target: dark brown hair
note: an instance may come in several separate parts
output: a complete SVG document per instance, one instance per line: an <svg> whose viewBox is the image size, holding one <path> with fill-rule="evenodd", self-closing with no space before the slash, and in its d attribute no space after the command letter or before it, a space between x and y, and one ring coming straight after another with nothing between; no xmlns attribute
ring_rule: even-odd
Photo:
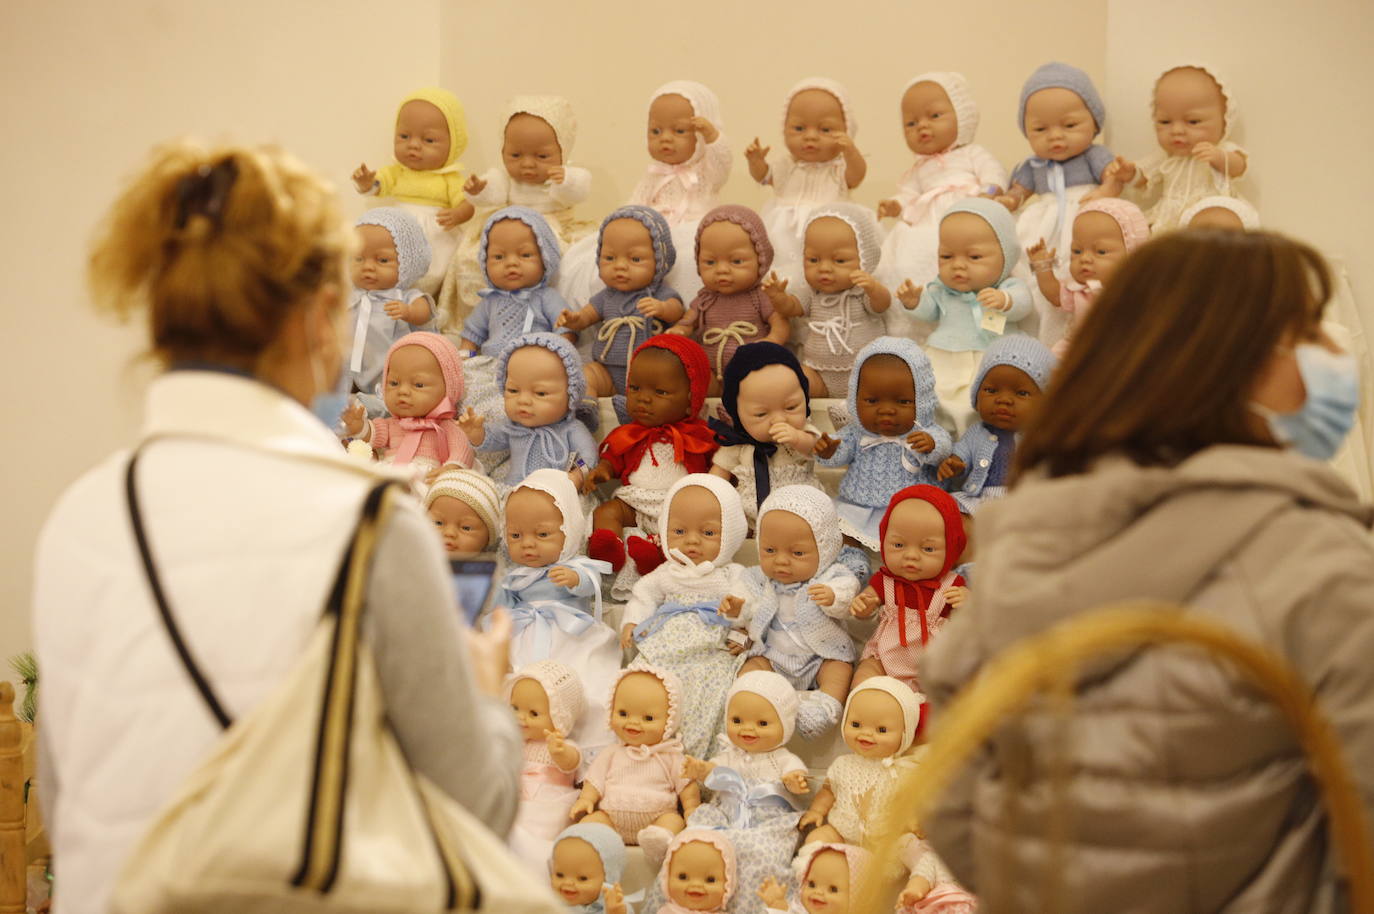
<svg viewBox="0 0 1374 914"><path fill-rule="evenodd" d="M1132 254L1103 289L1086 319L1076 328L1070 349L1053 377L1044 402L1017 448L1017 473L1037 469L1053 477L1081 473L1103 454L1122 453L1141 465L1171 465L1208 446L1221 444L1274 445L1248 408L1252 389L1276 346L1313 335L1331 291L1331 276L1323 258L1309 246L1270 232L1212 231L1178 231L1153 240Z"/></svg>
<svg viewBox="0 0 1374 914"><path fill-rule="evenodd" d="M150 163L131 181L109 211L93 245L89 265L89 283L96 302L124 319L144 310L148 311L152 352L165 364L188 360L206 360L252 369L263 352L274 342L291 307L329 280L341 281L346 237L331 187L282 151L236 147L207 150L185 141L154 149Z"/></svg>

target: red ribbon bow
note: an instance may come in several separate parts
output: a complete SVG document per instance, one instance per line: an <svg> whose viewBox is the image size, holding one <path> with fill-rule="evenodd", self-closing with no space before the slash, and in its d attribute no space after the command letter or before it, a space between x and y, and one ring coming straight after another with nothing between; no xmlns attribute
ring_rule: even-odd
<svg viewBox="0 0 1374 914"><path fill-rule="evenodd" d="M669 441L673 444L675 461L685 466L689 473L707 472L710 466L710 458L717 448L714 434L702 420L693 418L658 426L646 426L637 422L621 425L607 435L600 448L601 457L609 461L622 482L628 482L628 476L638 468L645 453L649 452L652 460L657 464L649 448L658 441Z"/></svg>

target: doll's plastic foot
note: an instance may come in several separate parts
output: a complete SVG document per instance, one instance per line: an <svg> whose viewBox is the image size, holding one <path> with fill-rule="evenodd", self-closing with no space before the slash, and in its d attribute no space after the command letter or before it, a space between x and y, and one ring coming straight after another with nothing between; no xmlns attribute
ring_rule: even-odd
<svg viewBox="0 0 1374 914"><path fill-rule="evenodd" d="M813 740L822 736L838 724L842 710L841 702L821 690L799 692L799 704L797 714L797 727L804 740Z"/></svg>
<svg viewBox="0 0 1374 914"><path fill-rule="evenodd" d="M613 572L619 572L624 565L626 558L625 544L615 533L608 529L598 529L593 531L587 542L587 555L593 559L610 563Z"/></svg>
<svg viewBox="0 0 1374 914"><path fill-rule="evenodd" d="M653 871L658 872L666 855L667 849L674 836L669 830L657 825L650 825L640 830L637 834L637 841L647 862Z"/></svg>
<svg viewBox="0 0 1374 914"><path fill-rule="evenodd" d="M657 544L647 538L636 536L630 536L626 541L626 548L630 558L634 561L637 572L642 576L647 575L666 561L662 551Z"/></svg>

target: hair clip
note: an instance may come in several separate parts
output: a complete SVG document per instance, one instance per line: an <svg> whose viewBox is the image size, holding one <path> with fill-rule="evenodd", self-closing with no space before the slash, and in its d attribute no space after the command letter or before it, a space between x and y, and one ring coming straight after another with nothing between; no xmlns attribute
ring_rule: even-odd
<svg viewBox="0 0 1374 914"><path fill-rule="evenodd" d="M177 229L184 229L191 215L202 215L210 219L216 230L221 229L223 208L229 192L237 177L238 170L234 159L230 157L222 160L214 166L201 164L194 173L183 178L177 184L178 207L175 225Z"/></svg>

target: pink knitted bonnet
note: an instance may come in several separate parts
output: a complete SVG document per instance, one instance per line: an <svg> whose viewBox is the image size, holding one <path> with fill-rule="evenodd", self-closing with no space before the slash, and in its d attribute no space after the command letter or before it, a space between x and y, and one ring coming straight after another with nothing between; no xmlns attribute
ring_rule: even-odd
<svg viewBox="0 0 1374 914"><path fill-rule="evenodd" d="M676 835L669 845L659 873L660 888L666 898L669 894L669 871L674 854L680 848L689 843L698 842L709 844L719 851L724 863L726 886L720 910L728 906L736 886L737 857L734 847L721 830L704 828L688 828Z"/></svg>
<svg viewBox="0 0 1374 914"><path fill-rule="evenodd" d="M1101 198L1082 205L1079 210L1079 215L1090 212L1101 212L1112 218L1119 227L1128 253L1135 250L1150 239L1150 231L1146 218L1138 206L1132 202L1118 198Z"/></svg>
<svg viewBox="0 0 1374 914"><path fill-rule="evenodd" d="M455 410L462 400L464 393L464 379L461 358L455 345L445 337L432 332L416 331L401 337L388 350L383 372L383 388L385 386L393 354L401 347L415 345L427 349L435 358L440 368L445 385L445 395Z"/></svg>

